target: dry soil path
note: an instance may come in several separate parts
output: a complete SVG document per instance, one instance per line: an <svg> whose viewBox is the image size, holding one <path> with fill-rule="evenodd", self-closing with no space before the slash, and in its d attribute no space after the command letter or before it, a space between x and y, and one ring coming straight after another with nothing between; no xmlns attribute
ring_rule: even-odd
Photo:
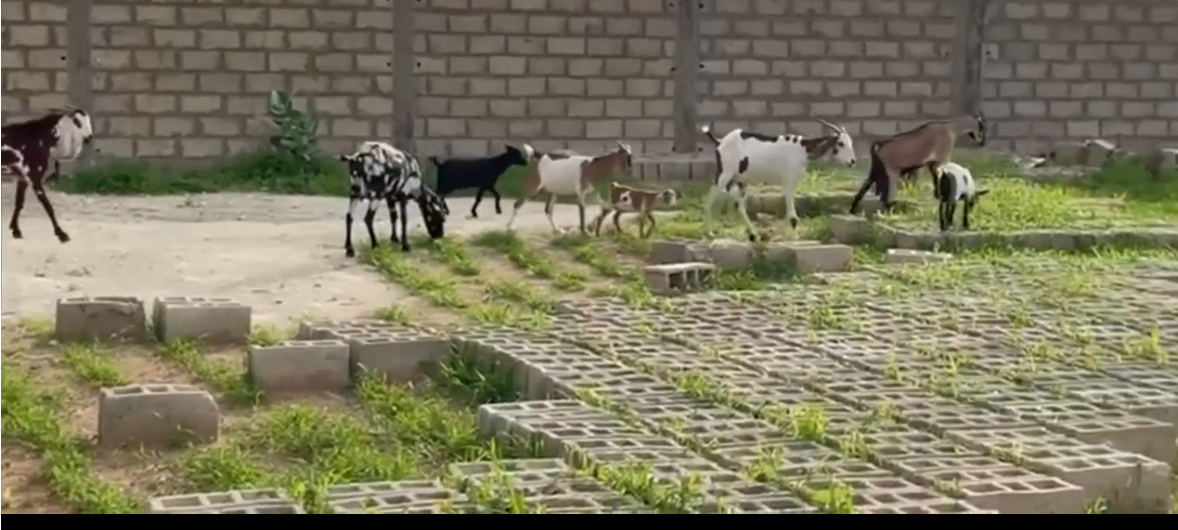
<svg viewBox="0 0 1178 530"><path fill-rule="evenodd" d="M150 302L156 296L227 296L253 306L256 319L282 323L304 315L335 319L355 318L395 302L404 292L382 280L367 267L343 256L345 199L254 194L222 194L150 197L110 197L76 196L50 192L59 218L73 241L63 245L57 241L41 207L31 193L21 218L24 238L16 241L5 229L1 246L2 288L0 307L4 320L33 315L51 315L58 297L115 295L136 296ZM455 198L448 201L454 213L447 225L447 232L462 235L505 228L511 204L504 200L504 215L495 216L493 202L483 201L479 219L467 219L472 198ZM528 203L521 212L515 228L519 231L550 231L540 203ZM576 207L568 205L556 206L556 223L567 227L576 226ZM13 203L13 184L3 185L3 218L6 227ZM378 237L386 244L390 229L386 211L378 217ZM410 206L410 232L423 232L415 204ZM353 229L357 244L368 241L359 219Z"/></svg>

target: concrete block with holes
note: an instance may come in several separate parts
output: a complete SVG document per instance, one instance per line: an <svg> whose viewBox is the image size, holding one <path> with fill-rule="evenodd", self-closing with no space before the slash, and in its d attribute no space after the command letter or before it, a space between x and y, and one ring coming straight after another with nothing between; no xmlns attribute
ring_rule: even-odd
<svg viewBox="0 0 1178 530"><path fill-rule="evenodd" d="M147 513L152 514L258 514L305 513L301 506L280 489L268 489L243 490L209 493L186 494L157 497L149 499Z"/></svg>
<svg viewBox="0 0 1178 530"><path fill-rule="evenodd" d="M271 346L255 346L250 348L247 357L248 377L259 389L266 393L325 392L342 392L350 386L350 346L342 340L295 340L281 342Z"/></svg>
<svg viewBox="0 0 1178 530"><path fill-rule="evenodd" d="M920 250L900 248L892 248L886 250L885 259L885 263L892 264L918 264L939 263L948 261L952 259L952 254Z"/></svg>
<svg viewBox="0 0 1178 530"><path fill-rule="evenodd" d="M147 337L147 324L144 304L140 299L133 297L88 297L59 299L56 304L55 319L55 337L61 341L144 341Z"/></svg>
<svg viewBox="0 0 1178 530"><path fill-rule="evenodd" d="M682 263L655 265L647 266L644 270L647 287L652 293L662 295L681 293L703 290L713 287L715 283L715 265L701 262Z"/></svg>
<svg viewBox="0 0 1178 530"><path fill-rule="evenodd" d="M105 448L115 448L125 446L138 446L159 447L188 442L210 443L219 437L220 413L218 405L210 393L192 385L150 384L146 385L133 385L102 389L99 399L99 410L98 433L99 445Z"/></svg>
<svg viewBox="0 0 1178 530"><path fill-rule="evenodd" d="M251 331L251 308L227 298L174 297L156 298L154 305L152 320L156 335L161 341L184 340L197 340L210 343L233 344L243 344L247 342Z"/></svg>
<svg viewBox="0 0 1178 530"><path fill-rule="evenodd" d="M797 271L803 273L832 272L850 271L853 257L853 250L850 246L841 244L818 244L802 241L787 246L787 252L792 254L792 263Z"/></svg>
<svg viewBox="0 0 1178 530"><path fill-rule="evenodd" d="M389 382L408 382L420 377L433 365L438 363L451 353L451 343L446 339L416 328L402 327L361 332L354 330L338 330L339 335L345 338L350 350L349 360L350 372L354 382L363 373L371 373L380 377Z"/></svg>

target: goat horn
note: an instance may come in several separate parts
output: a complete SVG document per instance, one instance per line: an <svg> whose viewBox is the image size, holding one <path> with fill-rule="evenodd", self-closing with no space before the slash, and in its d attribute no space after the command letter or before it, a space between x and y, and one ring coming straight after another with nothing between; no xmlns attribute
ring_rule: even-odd
<svg viewBox="0 0 1178 530"><path fill-rule="evenodd" d="M832 130L838 133L844 132L842 128L822 119L816 119L819 123Z"/></svg>

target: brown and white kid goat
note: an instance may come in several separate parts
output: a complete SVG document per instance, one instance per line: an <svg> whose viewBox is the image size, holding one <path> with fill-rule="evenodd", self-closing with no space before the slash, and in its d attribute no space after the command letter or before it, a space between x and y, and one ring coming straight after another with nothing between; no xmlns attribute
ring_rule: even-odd
<svg viewBox="0 0 1178 530"><path fill-rule="evenodd" d="M869 189L874 189L886 211L892 207L896 184L902 175L914 175L921 168L927 168L933 180L933 193L935 198L939 198L940 167L949 160L958 137L963 134L981 146L985 145L987 126L982 114L960 116L956 119L927 122L915 128L875 142L870 146L871 166L867 177L853 199L850 213L858 213L860 203Z"/></svg>
<svg viewBox="0 0 1178 530"><path fill-rule="evenodd" d="M659 191L643 190L614 182L610 184L608 200L602 205L602 210L594 222L595 235L600 236L601 228L607 215L613 212L613 223L617 232L621 233L620 219L621 213L639 213L639 225L638 230L640 238L647 238L653 233L656 223L653 211L660 207L673 207L677 201L677 192L671 188ZM649 231L644 230L649 221Z"/></svg>
<svg viewBox="0 0 1178 530"><path fill-rule="evenodd" d="M507 226L508 231L512 229L514 222L523 204L543 190L550 195L544 209L553 231L559 233L563 232L555 223L552 213L557 196L576 196L579 213L579 225L582 233L587 233L585 213L586 200L591 194L601 201L595 190L595 183L618 172L627 171L631 165L632 155L630 146L619 141L615 150L595 157L552 153L535 153L536 163L532 165L530 177L524 189L524 194L514 202L512 214Z"/></svg>
<svg viewBox="0 0 1178 530"><path fill-rule="evenodd" d="M18 180L15 195L15 202L9 226L12 236L17 239L23 238L18 221L25 202L27 191L30 186L49 218L56 236L62 244L68 242L71 238L60 226L44 188L44 182L50 163L54 163L54 176L58 171L58 165L52 158L76 159L83 151L84 147L92 141L93 129L90 117L85 111L72 107L56 109L44 116L31 120L4 125L1 132L0 152L3 173L15 174Z"/></svg>

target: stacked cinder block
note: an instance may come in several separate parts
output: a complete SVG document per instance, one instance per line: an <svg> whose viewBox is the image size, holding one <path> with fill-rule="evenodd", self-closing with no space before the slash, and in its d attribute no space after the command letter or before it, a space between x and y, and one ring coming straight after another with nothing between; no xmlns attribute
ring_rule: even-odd
<svg viewBox="0 0 1178 530"><path fill-rule="evenodd" d="M298 338L303 341L315 341L315 345L305 342L298 345L305 353L316 347L320 352L317 356L322 364L331 366L332 381L337 381L341 373L349 373L353 381L363 372L376 374L388 381L407 382L419 377L426 366L438 362L450 354L451 346L448 340L434 333L413 327L397 325L377 320L356 320L341 322L305 323L301 325ZM343 359L341 345L347 345L346 367L339 364Z"/></svg>
<svg viewBox="0 0 1178 530"><path fill-rule="evenodd" d="M259 489L255 490L238 490L225 492L186 494L152 498L148 502L148 514L300 514L305 513L300 505L294 501L284 492L278 489Z"/></svg>
<svg viewBox="0 0 1178 530"><path fill-rule="evenodd" d="M720 270L743 270L751 268L758 258L784 264L802 273L837 272L850 270L853 253L850 246L843 244L829 244L805 240L775 242L759 245L731 240L715 240L709 243L701 243L678 241L659 241L654 244L648 261L662 264L646 268L649 274L652 269L661 274L680 271L673 264L682 263L681 268L689 269L697 263L710 264ZM667 282L659 277L651 286L662 289ZM672 261L677 259L694 261L685 263Z"/></svg>

